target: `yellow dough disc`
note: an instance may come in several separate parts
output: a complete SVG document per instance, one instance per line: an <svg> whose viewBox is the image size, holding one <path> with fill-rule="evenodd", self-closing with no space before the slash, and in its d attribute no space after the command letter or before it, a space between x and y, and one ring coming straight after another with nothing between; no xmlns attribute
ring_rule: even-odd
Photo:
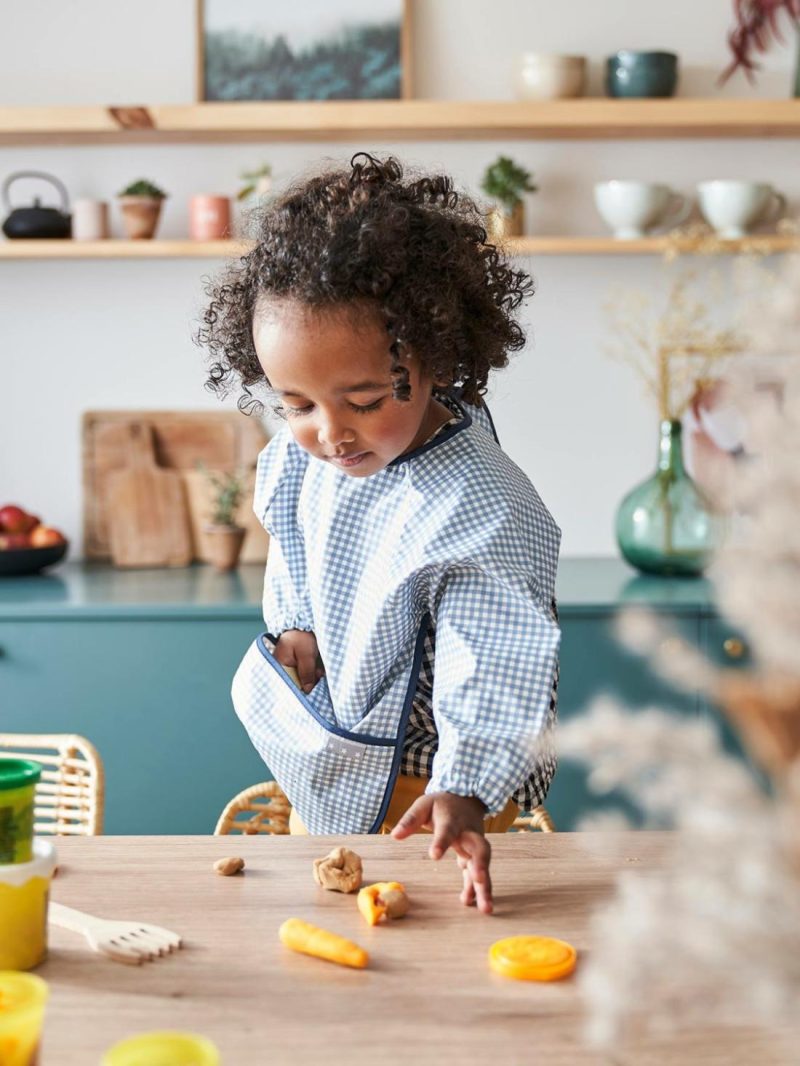
<svg viewBox="0 0 800 1066"><path fill-rule="evenodd" d="M552 938L540 936L513 936L496 942L489 948L489 963L492 970L506 977L521 980L551 981L565 977L572 973L575 967L577 955L576 949L566 942Z"/></svg>

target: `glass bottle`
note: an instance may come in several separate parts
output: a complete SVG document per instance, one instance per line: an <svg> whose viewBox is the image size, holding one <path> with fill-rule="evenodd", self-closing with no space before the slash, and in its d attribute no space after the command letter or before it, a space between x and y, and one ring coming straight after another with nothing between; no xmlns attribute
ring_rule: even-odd
<svg viewBox="0 0 800 1066"><path fill-rule="evenodd" d="M658 466L654 475L633 489L621 502L616 517L616 536L622 556L633 566L646 573L677 576L699 576L708 564L717 537L719 521L708 498L685 470L682 449L682 424L676 420L663 420L660 425Z"/></svg>

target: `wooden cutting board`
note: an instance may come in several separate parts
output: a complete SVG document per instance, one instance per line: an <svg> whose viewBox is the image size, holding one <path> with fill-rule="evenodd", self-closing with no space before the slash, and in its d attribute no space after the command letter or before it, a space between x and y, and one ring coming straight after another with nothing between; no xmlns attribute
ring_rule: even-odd
<svg viewBox="0 0 800 1066"><path fill-rule="evenodd" d="M193 537L195 561L208 561L202 525L208 520L211 490L198 470L198 462L209 470L230 472L241 470L250 471L246 494L248 498L237 517L248 531L242 548L241 561L263 563L267 556L268 536L252 515L252 488L256 459L270 438L260 421L236 411L124 410L95 410L84 413L82 429L84 512L84 553L88 559L108 560L111 556L109 529L109 486L112 475L126 466L128 426L133 422L146 422L152 427L157 466L178 471L183 480Z"/></svg>
<svg viewBox="0 0 800 1066"><path fill-rule="evenodd" d="M127 467L112 474L109 484L109 513L111 553L114 564L120 567L179 567L188 565L194 556L183 486L180 475L176 471L157 467L151 426L144 422L132 422L128 427L127 450L128 462Z"/></svg>

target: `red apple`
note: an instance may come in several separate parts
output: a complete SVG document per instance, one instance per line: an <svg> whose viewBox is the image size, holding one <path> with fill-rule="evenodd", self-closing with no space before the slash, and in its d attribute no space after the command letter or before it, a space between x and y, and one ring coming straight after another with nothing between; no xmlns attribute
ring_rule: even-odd
<svg viewBox="0 0 800 1066"><path fill-rule="evenodd" d="M9 533L27 532L33 528L38 523L38 519L32 521L35 517L30 515L17 505L8 504L0 508L0 530Z"/></svg>
<svg viewBox="0 0 800 1066"><path fill-rule="evenodd" d="M27 532L11 532L9 533L0 533L0 550L28 549L31 545L30 536Z"/></svg>
<svg viewBox="0 0 800 1066"><path fill-rule="evenodd" d="M37 525L29 535L30 545L33 547L46 547L58 545L64 543L66 539L60 531L54 528L43 525Z"/></svg>

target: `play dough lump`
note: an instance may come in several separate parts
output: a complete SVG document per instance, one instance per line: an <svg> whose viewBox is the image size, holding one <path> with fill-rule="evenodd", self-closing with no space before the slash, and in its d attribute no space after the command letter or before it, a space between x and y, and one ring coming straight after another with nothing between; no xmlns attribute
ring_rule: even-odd
<svg viewBox="0 0 800 1066"><path fill-rule="evenodd" d="M329 890L350 893L356 891L361 885L363 876L362 861L358 854L344 847L337 847L324 857L313 861L313 874L315 882L322 887Z"/></svg>
<svg viewBox="0 0 800 1066"><path fill-rule="evenodd" d="M403 885L396 882L381 882L362 888L358 896L357 902L359 910L369 925L375 925L385 917L392 919L403 917L409 911L409 901Z"/></svg>

